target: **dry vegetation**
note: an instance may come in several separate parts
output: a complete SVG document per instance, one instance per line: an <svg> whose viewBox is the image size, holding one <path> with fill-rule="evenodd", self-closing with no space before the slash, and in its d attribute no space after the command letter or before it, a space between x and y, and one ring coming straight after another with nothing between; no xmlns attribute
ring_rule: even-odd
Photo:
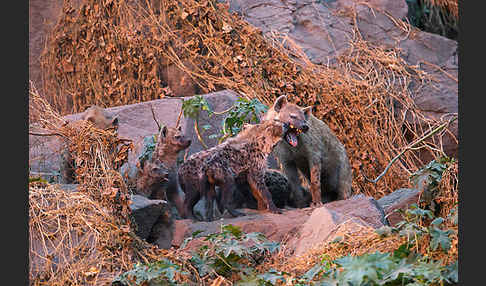
<svg viewBox="0 0 486 286"><path fill-rule="evenodd" d="M346 146L354 174L353 188L364 194L378 198L398 188L409 186L409 175L427 163L420 160L413 151L405 152L377 184L368 183L364 177L376 178L394 156L442 122L424 118L414 105L410 85L413 80L416 90L433 80L415 66L409 66L400 56L400 50L372 46L361 38L358 30L349 42L349 48L332 67L313 65L290 39L278 35L268 38L236 15L229 13L225 5L208 0L161 1L160 6L137 1L105 0L84 0L78 8L71 1L65 0L62 17L51 34L42 58L44 85L41 96L33 87L29 97L29 124L38 124L45 132L57 134L66 141L77 163L76 178L80 185L78 191L62 192L57 187L36 182L29 184L29 232L32 239L40 243L40 249L31 245L30 259L43 261L42 266L30 264L31 284L43 286L49 277L49 285L104 284L118 274L131 268L135 261L153 261L163 256L176 258L173 253L156 249L137 239L130 227L128 191L117 169L123 163L130 148L129 144L116 138L116 132L98 130L86 122L66 125L61 115L82 111L92 103L107 107L135 103L164 97L171 93L161 75L168 65L175 65L189 74L203 93L224 89L232 89L250 98L257 98L268 105L282 93L288 94L291 101L301 106L315 105L314 114L326 122ZM398 241L379 243L375 233L363 229L363 235L348 237L348 248L336 249L329 245L320 250L333 257L349 252L360 253L371 249L386 251ZM446 171L440 187L439 200L446 203L445 213L457 202L457 165ZM435 157L442 154L440 136L436 136L423 147ZM302 262L281 260L295 272L307 270ZM348 17L355 19L356 13L350 9ZM411 27L397 20L405 30ZM45 257L47 249L56 250ZM457 259L457 238L454 255ZM49 264L55 256L59 261ZM91 254L80 259L82 253Z"/></svg>

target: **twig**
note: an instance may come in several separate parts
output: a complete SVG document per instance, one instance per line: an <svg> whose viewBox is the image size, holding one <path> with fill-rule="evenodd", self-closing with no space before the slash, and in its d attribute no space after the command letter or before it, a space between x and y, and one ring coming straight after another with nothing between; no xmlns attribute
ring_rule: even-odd
<svg viewBox="0 0 486 286"><path fill-rule="evenodd" d="M203 140L199 130L198 119L199 118L196 118L194 126L195 131L198 138L198 139L201 143L205 149L208 149L208 147Z"/></svg>
<svg viewBox="0 0 486 286"><path fill-rule="evenodd" d="M153 118L156 123L158 127L159 132L161 130L161 126L157 120L154 112L152 104L151 103L149 104L152 114Z"/></svg>
<svg viewBox="0 0 486 286"><path fill-rule="evenodd" d="M66 137L62 134L57 132L49 133L41 133L29 132L29 135L38 136L57 136Z"/></svg>
<svg viewBox="0 0 486 286"><path fill-rule="evenodd" d="M179 127L181 116L182 118L183 110L182 106L181 104L181 109L176 122L176 128ZM184 99L182 99L182 103L184 103Z"/></svg>
<svg viewBox="0 0 486 286"><path fill-rule="evenodd" d="M437 133L446 127L458 118L456 117L455 117L450 120L449 121L444 123L433 130L429 133L408 146L392 159L385 169L376 179L372 180L368 179L363 173L362 175L365 179L366 181L377 184L378 179L379 181L386 173L393 163L397 160L407 151L412 150L419 144L433 135Z"/></svg>

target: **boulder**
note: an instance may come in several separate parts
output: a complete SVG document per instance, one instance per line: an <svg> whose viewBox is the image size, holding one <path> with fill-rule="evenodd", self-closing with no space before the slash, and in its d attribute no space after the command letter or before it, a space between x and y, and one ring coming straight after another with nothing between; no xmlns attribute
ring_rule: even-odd
<svg viewBox="0 0 486 286"><path fill-rule="evenodd" d="M180 220L175 221L174 237L172 243L173 246L180 247L183 243L185 239L190 237L196 231L203 231L197 236L204 236L221 231L221 225L226 225L231 224L240 227L242 231L247 233L254 232L259 232L265 235L269 240L276 241L284 241L293 236L307 219L312 211L311 209L301 209L283 210L283 214L274 214L264 211L260 211L249 209L239 209L248 215L229 219L225 217L215 221L209 222L194 222L188 219ZM183 248L186 250L192 250L201 244L202 239L194 239Z"/></svg>
<svg viewBox="0 0 486 286"><path fill-rule="evenodd" d="M395 226L399 222L403 220L402 215L395 211L399 209L406 210L412 204L419 202L420 194L418 190L412 189L402 188L395 191L377 200L377 202L384 211L386 215L387 219L391 226Z"/></svg>
<svg viewBox="0 0 486 286"><path fill-rule="evenodd" d="M357 195L349 199L327 203L323 207L315 209L310 208L296 209L284 209L282 214L273 214L268 212L249 209L239 209L248 215L234 218L226 217L210 222L195 222L187 219L174 221L175 227L172 245L179 248L187 238L191 237L194 232L201 231L198 236L205 236L220 231L222 224L226 225L230 224L240 227L243 232L261 232L270 240L286 243L286 247L297 255L305 253L315 246L324 243L334 230L344 223L352 222L351 226L361 227L365 226L377 229L388 224L385 218L385 213L379 204L372 198L361 195ZM198 238L190 241L183 249L192 250L202 244L203 238Z"/></svg>
<svg viewBox="0 0 486 286"><path fill-rule="evenodd" d="M331 202L326 204L322 207L315 209L303 225L299 232L288 242L287 247L294 249L294 256L300 256L307 252L313 248L323 244L332 233L342 224L346 222L351 221L354 225L372 227L377 229L387 224L383 210L373 198L361 195L357 195L349 199Z"/></svg>
<svg viewBox="0 0 486 286"><path fill-rule="evenodd" d="M137 226L136 233L140 238L147 240L151 234L153 226L155 225L161 215L169 209L168 202L161 200L151 200L143 196L139 195L132 195L131 198L132 203L130 204L130 208L132 212L132 216Z"/></svg>

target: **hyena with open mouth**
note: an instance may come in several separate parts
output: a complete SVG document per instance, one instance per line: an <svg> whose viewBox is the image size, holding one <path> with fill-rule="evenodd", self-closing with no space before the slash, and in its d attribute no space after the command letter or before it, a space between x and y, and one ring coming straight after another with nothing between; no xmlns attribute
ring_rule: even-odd
<svg viewBox="0 0 486 286"><path fill-rule="evenodd" d="M312 115L312 107L301 108L294 104L288 102L286 96L280 96L273 105L264 115L262 120L279 120L290 124L284 139L275 146L273 153L280 165L283 172L287 177L290 185L292 199L297 207L307 207L308 203L304 196L303 189L300 182L299 171L310 182L310 191L312 198L311 207L321 206L323 202L346 199L352 195L352 172L344 145L338 139L326 124Z"/></svg>

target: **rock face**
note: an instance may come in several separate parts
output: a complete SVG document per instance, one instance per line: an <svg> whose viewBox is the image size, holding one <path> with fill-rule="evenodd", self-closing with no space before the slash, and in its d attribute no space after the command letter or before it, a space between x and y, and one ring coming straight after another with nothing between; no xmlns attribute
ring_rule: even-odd
<svg viewBox="0 0 486 286"><path fill-rule="evenodd" d="M190 237L193 232L197 231L201 231L200 236L208 235L212 233L219 232L222 224L231 224L240 227L243 232L262 232L269 240L278 241L282 241L296 234L300 227L307 219L313 210L312 209L302 209L284 210L282 214L274 214L267 212L248 209L239 209L248 215L235 218L224 218L210 222L194 222L188 219L175 221L175 225L174 238L171 244L176 247L180 247L186 238ZM187 249L193 249L198 243L196 239L187 245Z"/></svg>

